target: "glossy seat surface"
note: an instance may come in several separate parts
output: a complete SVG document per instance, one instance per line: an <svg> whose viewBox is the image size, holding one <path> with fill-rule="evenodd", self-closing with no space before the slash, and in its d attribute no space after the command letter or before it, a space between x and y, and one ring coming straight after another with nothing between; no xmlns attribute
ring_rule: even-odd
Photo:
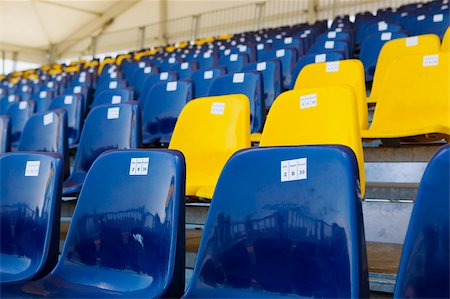
<svg viewBox="0 0 450 299"><path fill-rule="evenodd" d="M6 152L9 152L11 148L10 138L11 134L11 119L9 115L0 115L0 154L2 154Z"/></svg>
<svg viewBox="0 0 450 299"><path fill-rule="evenodd" d="M212 68L207 68L199 70L192 74L191 79L194 84L194 98L205 97L209 95L210 88L214 79L220 77L226 73L226 67L214 67Z"/></svg>
<svg viewBox="0 0 450 299"><path fill-rule="evenodd" d="M124 102L128 102L133 100L133 91L127 88L121 88L119 89L108 89L101 92L94 100L92 106L94 106L106 104L116 104Z"/></svg>
<svg viewBox="0 0 450 299"><path fill-rule="evenodd" d="M328 87L294 90L283 93L276 99L268 115L261 139L260 146L308 145L317 144L335 144L348 146L356 155L358 163L362 197L364 196L365 186L364 163L364 157L358 121L358 115L354 91L351 87L343 86L330 86Z"/></svg>
<svg viewBox="0 0 450 299"><path fill-rule="evenodd" d="M184 237L184 179L185 171L183 157L179 152L163 150L131 150L129 151L111 151L99 157L94 163L88 174L75 210L60 260L53 272L43 279L29 284L16 285L7 290L14 297L38 297L42 296L58 298L66 297L79 298L118 297L124 298L143 297L149 298L164 297L175 298L182 295L184 288L185 254Z"/></svg>
<svg viewBox="0 0 450 299"><path fill-rule="evenodd" d="M131 149L139 147L141 143L141 126L139 105L133 103L123 103L115 105L102 105L93 108L86 119L75 158L71 175L64 183L63 188L63 195L74 194L79 193L87 173L94 160L102 153L108 150L115 149Z"/></svg>
<svg viewBox="0 0 450 299"><path fill-rule="evenodd" d="M16 102L9 107L6 113L11 116L11 146L16 148L20 140L20 136L25 125L29 118L33 115L35 107L35 103L33 100Z"/></svg>
<svg viewBox="0 0 450 299"><path fill-rule="evenodd" d="M440 40L437 35L429 34L424 35L402 38L392 40L383 45L379 55L373 79L373 83L370 95L368 99L368 103L376 103L384 81L386 80L385 76L388 69L394 60L402 56L418 54L430 54L439 52L440 46Z"/></svg>
<svg viewBox="0 0 450 299"><path fill-rule="evenodd" d="M263 83L262 75L255 71L248 71L244 72L225 75L214 80L210 88L209 96L217 96L233 94L244 94L248 99L250 107L250 127L251 133L256 133L262 131L265 114Z"/></svg>
<svg viewBox="0 0 450 299"><path fill-rule="evenodd" d="M448 83L450 79L450 53L439 52L423 55L409 55L398 58L392 63L384 75L385 79L377 98L377 104L371 125L368 130L362 130L361 135L365 138L396 138L435 133L450 135L450 91ZM432 61L430 65L425 64L428 59Z"/></svg>
<svg viewBox="0 0 450 299"><path fill-rule="evenodd" d="M283 82L283 90L289 89L292 79L293 81L292 73L298 58L297 50L292 47L288 47L281 49L273 49L265 53L260 60L260 61L264 60L278 58L281 62L281 66Z"/></svg>
<svg viewBox="0 0 450 299"><path fill-rule="evenodd" d="M65 110L60 109L35 114L29 118L22 132L18 146L16 151L49 152L58 154L63 158L64 172L64 177L68 177L70 173L70 166L67 135L67 115Z"/></svg>
<svg viewBox="0 0 450 299"><path fill-rule="evenodd" d="M232 154L241 149L250 147L250 131L249 126L250 122L249 103L247 98L242 95L228 95L195 99L186 104L179 116L168 149L176 149L182 152L186 160L186 195L211 199L220 173L226 162Z"/></svg>
<svg viewBox="0 0 450 299"><path fill-rule="evenodd" d="M143 108L142 119L142 140L143 144L149 144L161 142L161 139L170 140L171 136L179 115L186 104L188 102L192 99L193 91L193 85L191 80L181 80L179 81L174 81L158 83L152 88L146 98L147 99L142 99L141 104Z"/></svg>
<svg viewBox="0 0 450 299"><path fill-rule="evenodd" d="M221 57L217 62L217 66L225 66L229 74L230 73L240 72L245 65L249 63L249 57L247 53L234 53L229 55Z"/></svg>
<svg viewBox="0 0 450 299"><path fill-rule="evenodd" d="M0 260L0 279L2 294L6 283L37 279L46 275L52 270L58 260L59 246L60 199L61 193L63 165L59 155L53 154L31 153L8 153L0 157L1 182L0 195L0 221L1 225Z"/></svg>
<svg viewBox="0 0 450 299"><path fill-rule="evenodd" d="M64 95L66 96L55 97L50 105L49 110L62 109L66 110L67 118L67 132L68 144L69 148L73 147L78 144L81 133L83 122L83 104L82 95Z"/></svg>
<svg viewBox="0 0 450 299"><path fill-rule="evenodd" d="M419 187L408 229L403 249L395 287L394 298L449 298L449 267L450 263L449 254L450 250L449 245L449 210L450 196L449 192L450 170L450 145L445 145L433 157L426 169Z"/></svg>
<svg viewBox="0 0 450 299"><path fill-rule="evenodd" d="M346 60L320 63L310 64L304 67L298 76L294 88L295 89L332 86L338 86L340 85L349 86L353 89L356 96L356 102L358 109L358 117L361 130L362 129L367 129L368 125L368 109L366 99L366 89L364 75L364 67L360 60L353 59L351 60Z"/></svg>
<svg viewBox="0 0 450 299"><path fill-rule="evenodd" d="M209 210L192 279L184 298L264 298L268 297L325 298L353 298L368 297L368 276L361 203L356 186L358 168L354 154L349 148L341 146L307 146L303 147L278 147L243 150L232 156L223 169ZM291 163L295 163L295 170L291 173ZM301 162L304 168L296 169Z"/></svg>

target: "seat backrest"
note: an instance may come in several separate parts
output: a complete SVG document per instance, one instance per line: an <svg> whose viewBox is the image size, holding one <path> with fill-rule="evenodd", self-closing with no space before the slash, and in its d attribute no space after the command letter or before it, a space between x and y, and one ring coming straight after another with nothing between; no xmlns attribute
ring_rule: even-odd
<svg viewBox="0 0 450 299"><path fill-rule="evenodd" d="M39 279L49 273L57 262L59 253L60 217L60 202L63 166L59 155L38 153L8 153L0 156L1 187L0 192L1 201L0 206L1 237L0 248L2 258L0 262L0 283Z"/></svg>
<svg viewBox="0 0 450 299"><path fill-rule="evenodd" d="M364 298L369 296L367 264L361 202L355 184L358 171L355 156L349 148L342 146L305 146L301 147L279 147L244 150L237 153L226 164L219 179L206 222L192 279L184 297L226 298L263 297L316 298Z"/></svg>
<svg viewBox="0 0 450 299"><path fill-rule="evenodd" d="M29 118L34 114L35 103L32 99L28 101L24 101L16 102L9 107L6 113L11 116L12 123L11 124L11 146L16 147L18 143L23 129L25 125Z"/></svg>
<svg viewBox="0 0 450 299"><path fill-rule="evenodd" d="M290 89L294 89L295 84L298 76L301 71L306 65L316 63L333 61L342 60L344 59L344 56L342 52L337 52L329 51L331 52L327 52L319 54L315 54L307 55L300 57L293 71L292 76L292 80Z"/></svg>
<svg viewBox="0 0 450 299"><path fill-rule="evenodd" d="M373 119L369 131L385 132L393 135L389 137L399 137L412 136L433 133L439 133L450 135L450 91L448 87L450 80L450 53L442 52L438 54L424 55L409 55L400 57L391 63L384 76L383 85L381 86Z"/></svg>
<svg viewBox="0 0 450 299"><path fill-rule="evenodd" d="M178 118L178 117L186 103L192 100L193 90L193 85L191 80L181 80L177 81L163 82L157 84L152 88L144 101L141 101L141 106L143 110L142 117L142 125L143 143L146 144L161 142L161 138L170 138Z"/></svg>
<svg viewBox="0 0 450 299"><path fill-rule="evenodd" d="M145 80L140 91L139 92L139 101L146 99L147 96L155 84L162 82L176 81L178 78L178 74L175 72L161 72L161 73L153 75L148 76Z"/></svg>
<svg viewBox="0 0 450 299"><path fill-rule="evenodd" d="M227 69L228 73L231 73L240 72L245 65L249 63L249 55L246 53L234 53L226 56L221 57L217 62L217 66L225 66Z"/></svg>
<svg viewBox="0 0 450 299"><path fill-rule="evenodd" d="M9 115L0 115L0 154L2 154L11 150L10 135L11 137L11 119Z"/></svg>
<svg viewBox="0 0 450 299"><path fill-rule="evenodd" d="M330 51L339 51L343 53L345 59L348 59L350 56L348 44L346 41L338 40L337 41L333 40L325 40L323 41L319 41L313 44L311 48L309 49L308 54L315 54L322 53Z"/></svg>
<svg viewBox="0 0 450 299"><path fill-rule="evenodd" d="M52 275L76 285L90 284L101 285L103 289L115 292L130 293L132 297L180 297L184 288L185 255L184 210L184 190L185 170L183 158L179 152L163 150L127 150L125 151L111 151L100 156L91 167L80 194L60 260Z"/></svg>
<svg viewBox="0 0 450 299"><path fill-rule="evenodd" d="M214 79L220 77L226 73L226 67L214 67L212 68L205 68L198 71L192 74L191 78L194 83L194 98L205 97L209 95L209 91L211 86Z"/></svg>
<svg viewBox="0 0 450 299"><path fill-rule="evenodd" d="M226 162L233 153L243 148L250 147L250 121L249 100L243 95L228 95L222 96L201 98L190 101L184 108L179 116L169 145L170 149L180 150L185 156L187 168L186 187L186 195L211 198L219 175Z"/></svg>
<svg viewBox="0 0 450 299"><path fill-rule="evenodd" d="M200 53L196 58L197 62L198 60L199 67L200 69L205 68L211 68L216 66L216 63L218 59L218 56L216 52L212 52L206 51L208 52Z"/></svg>
<svg viewBox="0 0 450 299"><path fill-rule="evenodd" d="M435 53L439 52L440 45L440 41L438 36L430 34L417 36L396 39L385 43L380 52L377 62L376 69L374 74L373 83L370 96L370 101L375 103L378 99L379 93L383 84L387 70L394 60L402 56L409 55L418 54Z"/></svg>
<svg viewBox="0 0 450 299"><path fill-rule="evenodd" d="M266 61L262 61L258 63L254 63L244 66L243 71L257 71L261 73L263 78L264 99L266 112L268 111L276 97L281 93L282 86L282 82L281 63L279 59L271 59Z"/></svg>
<svg viewBox="0 0 450 299"><path fill-rule="evenodd" d="M298 58L297 50L292 47L289 47L281 49L273 49L265 53L260 60L265 60L275 58L280 59L282 67L283 85L283 89L288 89L291 83L292 79L292 72L294 68Z"/></svg>
<svg viewBox="0 0 450 299"><path fill-rule="evenodd" d="M52 100L55 96L55 91L53 90L42 90L32 97L32 98L35 102L36 103L35 112L42 112L48 110L49 105L50 105Z"/></svg>
<svg viewBox="0 0 450 299"><path fill-rule="evenodd" d="M248 98L250 105L250 127L251 133L256 133L262 131L265 114L264 96L262 75L254 71L246 71L246 72L230 74L215 79L210 88L209 96L216 96L234 94L243 94Z"/></svg>
<svg viewBox="0 0 450 299"><path fill-rule="evenodd" d="M441 49L442 52L450 52L450 26L446 31L442 40Z"/></svg>
<svg viewBox="0 0 450 299"><path fill-rule="evenodd" d="M7 95L0 98L0 115L2 115L6 114L9 107L20 100L20 96L18 95Z"/></svg>
<svg viewBox="0 0 450 299"><path fill-rule="evenodd" d="M380 52L384 44L390 40L407 37L407 34L404 32L380 32L368 36L362 44L359 58L364 65L366 81L372 81Z"/></svg>
<svg viewBox="0 0 450 299"><path fill-rule="evenodd" d="M184 62L177 64L176 64L171 67L171 71L175 71L178 73L179 79L188 79L194 72L198 70L198 64L196 61L193 61L189 62Z"/></svg>
<svg viewBox="0 0 450 299"><path fill-rule="evenodd" d="M17 149L17 151L42 152L49 152L58 154L63 158L64 172L64 176L68 177L70 173L70 166L67 133L67 115L66 111L62 109L55 110L37 113L30 117L25 125L21 135Z"/></svg>
<svg viewBox="0 0 450 299"><path fill-rule="evenodd" d="M56 97L50 105L49 110L62 109L66 110L67 116L67 132L68 146L71 147L78 144L81 133L82 125L83 121L82 114L83 116L82 99L82 95L66 95L64 96Z"/></svg>
<svg viewBox="0 0 450 299"><path fill-rule="evenodd" d="M342 85L317 88L294 90L283 93L277 98L268 114L261 138L260 146L306 145L317 144L331 144L344 145L352 149L356 156L358 163L361 193L363 198L365 189L364 158L359 126L355 92L351 87Z"/></svg>
<svg viewBox="0 0 450 299"><path fill-rule="evenodd" d="M449 298L449 251L449 222L449 206L450 198L449 189L450 145L446 145L439 150L430 161L426 169L419 187L404 244L395 287L394 298Z"/></svg>
<svg viewBox="0 0 450 299"><path fill-rule="evenodd" d="M343 85L349 86L353 88L356 96L356 102L358 109L358 117L361 130L362 129L367 129L368 125L368 111L366 99L366 89L364 75L364 69L361 60L353 59L351 60L346 60L330 62L310 64L304 67L298 76L294 88L297 89Z"/></svg>
<svg viewBox="0 0 450 299"><path fill-rule="evenodd" d="M144 64L144 67L142 67L136 68L131 77L129 81L130 85L135 88L136 91L140 92L142 89L144 83L147 78L148 77L152 75L156 75L160 72L159 71L158 67L154 66L146 65L145 62L139 62L140 65Z"/></svg>
<svg viewBox="0 0 450 299"><path fill-rule="evenodd" d="M410 31L412 35L429 34L434 34L438 35L440 39L442 39L446 30L450 25L449 9L445 11L434 14L428 15L422 20L418 20Z"/></svg>
<svg viewBox="0 0 450 299"><path fill-rule="evenodd" d="M124 102L128 102L133 100L133 93L131 89L125 88L120 88L118 89L110 89L102 91L102 92L95 97L92 106L94 106L106 104L116 104Z"/></svg>
<svg viewBox="0 0 450 299"><path fill-rule="evenodd" d="M140 110L138 104L132 103L122 103L115 105L103 105L95 107L91 110L85 121L75 159L72 172L70 178L75 181L83 182L86 174L94 161L101 153L111 149L131 149L139 147L141 143L141 123Z"/></svg>

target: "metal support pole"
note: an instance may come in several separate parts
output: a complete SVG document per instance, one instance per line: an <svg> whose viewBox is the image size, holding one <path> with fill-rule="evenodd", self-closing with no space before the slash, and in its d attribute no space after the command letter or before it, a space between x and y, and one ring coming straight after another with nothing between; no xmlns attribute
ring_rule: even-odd
<svg viewBox="0 0 450 299"><path fill-rule="evenodd" d="M98 36L93 36L91 39L91 46L92 52L92 56L94 59L97 51L97 44Z"/></svg>
<svg viewBox="0 0 450 299"><path fill-rule="evenodd" d="M142 26L138 28L139 32L138 47L139 49L143 49L145 46L145 41L146 27L144 26Z"/></svg>
<svg viewBox="0 0 450 299"><path fill-rule="evenodd" d="M195 40L199 38L199 36L198 35L200 22L201 14L197 14L192 16L192 40Z"/></svg>
<svg viewBox="0 0 450 299"><path fill-rule="evenodd" d="M56 46L53 44L51 44L48 50L48 62L49 64L53 64L56 60Z"/></svg>
<svg viewBox="0 0 450 299"><path fill-rule="evenodd" d="M162 46L168 43L167 29L167 21L168 15L167 0L160 0L160 27L159 38L161 42Z"/></svg>
<svg viewBox="0 0 450 299"><path fill-rule="evenodd" d="M264 25L264 13L266 5L266 2L259 2L257 3L256 4L256 21L257 19L256 26L255 30L260 30Z"/></svg>
<svg viewBox="0 0 450 299"><path fill-rule="evenodd" d="M309 0L308 3L308 23L312 24L313 23L317 21L317 19L318 13L317 15L318 0Z"/></svg>
<svg viewBox="0 0 450 299"><path fill-rule="evenodd" d="M13 59L12 66L12 70L14 73L17 69L18 56L18 52L16 51L15 50L12 54L12 61Z"/></svg>
<svg viewBox="0 0 450 299"><path fill-rule="evenodd" d="M2 74L6 74L5 69L6 58L6 54L5 50L2 50Z"/></svg>

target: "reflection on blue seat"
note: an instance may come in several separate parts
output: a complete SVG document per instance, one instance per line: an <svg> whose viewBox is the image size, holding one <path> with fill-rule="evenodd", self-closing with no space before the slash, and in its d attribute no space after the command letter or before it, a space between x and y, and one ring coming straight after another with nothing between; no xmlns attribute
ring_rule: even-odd
<svg viewBox="0 0 450 299"><path fill-rule="evenodd" d="M449 192L450 152L450 145L445 145L437 152L430 162L424 174L420 184L410 221L404 245L395 287L394 298L449 298L449 262L449 243L449 208L450 196Z"/></svg>
<svg viewBox="0 0 450 299"><path fill-rule="evenodd" d="M179 78L177 72L162 72L160 73L155 75L147 76L145 80L139 93L139 101L141 101L145 99L153 86L158 83L162 82L175 81Z"/></svg>
<svg viewBox="0 0 450 299"><path fill-rule="evenodd" d="M223 75L227 72L225 67L215 67L213 68L208 68L202 69L192 74L191 79L194 84L194 98L205 97L209 95L209 91L211 86L214 79Z"/></svg>
<svg viewBox="0 0 450 299"><path fill-rule="evenodd" d="M215 79L211 86L209 93L209 96L217 96L233 94L244 94L250 100L250 125L251 133L257 133L262 131L265 114L265 112L263 82L261 74L254 71L246 71L246 72L230 74Z"/></svg>
<svg viewBox="0 0 450 299"><path fill-rule="evenodd" d="M358 169L355 156L349 148L342 146L307 146L303 147L270 147L240 151L230 158L222 172L215 190L202 238L192 280L185 294L186 298L243 298L256 297L349 298L363 298L369 296L367 265L361 203L356 181Z"/></svg>
<svg viewBox="0 0 450 299"><path fill-rule="evenodd" d="M0 154L2 154L6 152L9 152L11 148L10 140L11 132L11 119L9 115L0 115Z"/></svg>
<svg viewBox="0 0 450 299"><path fill-rule="evenodd" d="M5 283L32 280L45 276L52 270L58 259L59 243L60 202L62 179L62 162L59 155L54 154L22 153L8 153L0 157L0 169L1 173L0 204L1 239L0 246L0 280L3 298L4 292Z"/></svg>
<svg viewBox="0 0 450 299"><path fill-rule="evenodd" d="M331 52L327 52L319 54L314 54L302 56L298 61L293 71L292 76L293 79L291 83L290 89L293 89L297 78L301 71L306 65L316 63L333 61L342 60L344 59L344 56L342 52L337 52L329 51Z"/></svg>
<svg viewBox="0 0 450 299"><path fill-rule="evenodd" d="M365 77L366 81L373 81L373 78L379 54L384 44L390 40L406 37L407 35L402 32L381 32L383 33L378 33L368 36L362 44L361 47L359 59L363 62L365 71Z"/></svg>
<svg viewBox="0 0 450 299"><path fill-rule="evenodd" d="M158 83L152 88L144 101L141 102L143 112L142 117L142 140L143 144L164 143L168 144L179 115L186 103L192 99L193 93L193 85L191 80L182 80L176 81Z"/></svg>
<svg viewBox="0 0 450 299"><path fill-rule="evenodd" d="M87 173L95 159L102 153L111 149L130 149L139 147L141 143L141 129L140 112L138 104L130 103L123 103L115 105L102 105L93 108L86 119L76 154L72 172L70 176L63 184L63 195L70 195L79 193Z"/></svg>
<svg viewBox="0 0 450 299"><path fill-rule="evenodd" d="M266 112L269 110L273 102L276 98L281 93L282 87L282 82L281 63L279 59L271 59L269 60L260 62L246 65L243 69L243 71L258 71L262 74L263 80L264 98Z"/></svg>
<svg viewBox="0 0 450 299"><path fill-rule="evenodd" d="M49 110L60 109L64 109L67 114L67 136L69 149L75 147L78 143L81 132L83 121L82 95L77 95L72 95L60 96L55 98L50 105Z"/></svg>
<svg viewBox="0 0 450 299"><path fill-rule="evenodd" d="M16 102L9 107L6 113L11 116L12 123L11 124L11 146L15 148L18 144L22 131L25 125L29 118L33 115L35 107L35 103L33 100Z"/></svg>
<svg viewBox="0 0 450 299"><path fill-rule="evenodd" d="M4 96L0 98L0 115L2 115L6 114L9 107L20 100L20 96L16 95L11 95L7 96Z"/></svg>
<svg viewBox="0 0 450 299"><path fill-rule="evenodd" d="M178 79L188 79L194 72L198 70L198 64L195 60L190 62L184 62L177 64L176 64L171 67L171 71L174 71L178 73Z"/></svg>
<svg viewBox="0 0 450 299"><path fill-rule="evenodd" d="M217 65L220 66L225 66L227 70L228 73L231 73L240 72L245 65L249 63L249 55L246 53L235 53L225 56L222 57L218 60Z"/></svg>
<svg viewBox="0 0 450 299"><path fill-rule="evenodd" d="M64 178L68 177L70 173L70 165L68 148L67 129L67 115L66 111L62 109L47 111L35 114L29 118L22 132L17 149L17 151L40 152L50 152L58 154L63 158L64 172Z"/></svg>
<svg viewBox="0 0 450 299"><path fill-rule="evenodd" d="M86 298L112 297L131 298L156 298L161 297L176 298L181 296L184 288L185 262L184 195L185 168L182 154L176 151L139 150L141 151L115 151L106 153L97 159L88 174L75 211L60 260L55 269L50 275L38 281L24 284L16 284L3 291L7 297L25 297L34 296Z"/></svg>
<svg viewBox="0 0 450 299"><path fill-rule="evenodd" d="M288 89L290 87L292 79L292 71L294 68L297 61L298 54L296 49L292 47L281 49L274 49L264 54L260 60L266 60L270 59L277 58L281 61L282 68L283 86L284 89Z"/></svg>
<svg viewBox="0 0 450 299"><path fill-rule="evenodd" d="M128 102L133 100L133 91L127 88L122 88L118 89L110 89L102 91L102 92L95 97L92 106L102 105L107 104L116 104L124 102Z"/></svg>

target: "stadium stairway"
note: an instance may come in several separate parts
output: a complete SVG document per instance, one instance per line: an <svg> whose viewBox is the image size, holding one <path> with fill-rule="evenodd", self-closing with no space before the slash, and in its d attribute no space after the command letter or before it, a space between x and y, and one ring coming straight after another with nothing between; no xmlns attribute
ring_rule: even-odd
<svg viewBox="0 0 450 299"><path fill-rule="evenodd" d="M368 256L369 277L371 297L384 297L388 298L392 296L402 249L418 187L426 166L434 154L439 148L441 144L391 146L379 146L375 143L365 144L364 151L366 179L366 190L365 199L362 204L363 210L367 252ZM192 274L203 229L210 206L209 202L186 203L186 285L188 285ZM76 201L63 201L61 212L61 239L60 249L62 249L75 207Z"/></svg>

